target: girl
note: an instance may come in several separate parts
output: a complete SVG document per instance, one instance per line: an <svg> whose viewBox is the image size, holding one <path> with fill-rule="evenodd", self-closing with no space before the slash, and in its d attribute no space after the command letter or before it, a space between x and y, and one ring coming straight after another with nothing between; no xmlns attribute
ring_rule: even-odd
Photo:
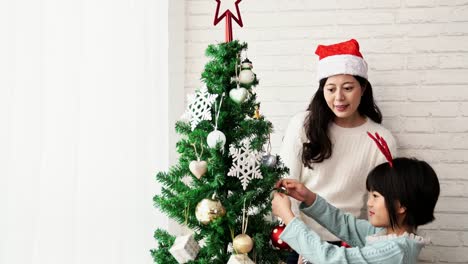
<svg viewBox="0 0 468 264"><path fill-rule="evenodd" d="M275 193L272 203L273 214L281 218L287 225L280 238L287 243L305 259L317 263L417 263L417 258L426 240L416 234L418 226L426 224L434 220L434 210L440 191L439 181L436 174L428 163L416 159L402 158L391 159L388 149L384 154L389 161L379 165L370 172L366 181L366 187L369 194L367 202L369 221L356 219L353 215L344 213L327 202L322 197L311 191L304 184L292 179L284 179L277 183L277 188L283 187L287 190L287 194L301 202L300 209L303 213L315 220L339 238L347 242L352 248L339 247L322 241L316 232L309 229L304 222L295 216L291 210L291 203L287 195L280 193Z"/></svg>
<svg viewBox="0 0 468 264"><path fill-rule="evenodd" d="M291 170L288 178L295 179L302 183L308 188L313 190L336 207L361 218L365 217L365 208L366 192L364 188L365 177L373 167L385 161L375 146L367 138L365 131L375 131L387 138L390 150L395 154L396 148L396 143L390 132L381 125L382 119L381 113L374 101L372 87L368 80L367 65L360 52L358 42L352 39L348 41L327 46L319 45L315 53L319 56L317 71L319 86L306 112L299 113L292 118L285 133L280 154L282 161ZM293 212L308 226L318 233L322 239L335 244L339 244L338 238L322 227L315 221L300 212L297 201L293 201ZM297 254L293 254L288 259L288 264L297 262Z"/></svg>

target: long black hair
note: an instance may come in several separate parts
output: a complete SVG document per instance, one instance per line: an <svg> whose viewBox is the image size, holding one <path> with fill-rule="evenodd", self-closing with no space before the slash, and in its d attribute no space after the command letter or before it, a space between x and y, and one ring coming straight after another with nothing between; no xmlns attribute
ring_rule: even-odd
<svg viewBox="0 0 468 264"><path fill-rule="evenodd" d="M406 214L402 224L407 225L416 229L418 226L426 224L435 220L434 211L440 192L440 185L436 174L432 167L426 162L412 158L406 158L402 157L393 159L393 167L390 167L388 162L379 165L372 170L369 174L366 181L366 189L369 191L375 191L381 194L385 199L385 204L389 215L390 225L393 229L398 228L398 220L396 207L395 206L398 201L401 206L406 208Z"/></svg>
<svg viewBox="0 0 468 264"><path fill-rule="evenodd" d="M324 87L328 78L320 79L319 87L307 109L309 113L305 120L304 125L305 132L308 142L303 144L302 161L305 166L312 168L313 163L319 163L331 157L332 153L332 144L328 134L329 123L334 120L335 116L333 112L328 106L324 96ZM380 110L374 101L372 87L368 80L359 76L353 76L359 83L364 92L357 110L361 116L366 116L375 122L380 124L382 121L382 115Z"/></svg>

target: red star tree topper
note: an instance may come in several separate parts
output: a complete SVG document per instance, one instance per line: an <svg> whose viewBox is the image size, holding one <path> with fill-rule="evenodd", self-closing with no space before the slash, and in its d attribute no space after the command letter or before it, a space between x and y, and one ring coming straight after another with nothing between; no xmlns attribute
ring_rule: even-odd
<svg viewBox="0 0 468 264"><path fill-rule="evenodd" d="M229 42L233 40L232 27L232 19L241 27L243 27L242 19L240 13L238 5L242 0L216 0L217 4L216 12L214 20L215 27L224 17L226 22L225 33L225 42ZM237 17L230 10L235 6ZM221 16L219 14L221 10Z"/></svg>

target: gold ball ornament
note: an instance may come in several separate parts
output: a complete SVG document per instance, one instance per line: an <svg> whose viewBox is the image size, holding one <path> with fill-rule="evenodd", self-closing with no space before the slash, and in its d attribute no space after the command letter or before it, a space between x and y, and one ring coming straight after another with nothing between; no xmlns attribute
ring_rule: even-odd
<svg viewBox="0 0 468 264"><path fill-rule="evenodd" d="M233 248L237 254L243 254L248 253L252 250L254 242L253 241L251 237L246 234L240 234L236 236L233 241Z"/></svg>
<svg viewBox="0 0 468 264"><path fill-rule="evenodd" d="M195 213L197 220L203 224L207 225L215 219L219 217L221 217L225 215L226 211L225 209L219 200L205 198L197 204L195 211Z"/></svg>

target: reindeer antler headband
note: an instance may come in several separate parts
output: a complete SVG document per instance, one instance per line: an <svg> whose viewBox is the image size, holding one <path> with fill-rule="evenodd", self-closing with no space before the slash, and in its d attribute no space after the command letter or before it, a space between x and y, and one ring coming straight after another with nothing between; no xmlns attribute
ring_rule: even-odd
<svg viewBox="0 0 468 264"><path fill-rule="evenodd" d="M369 136L376 144L385 157L389 163L390 167L393 167L393 159L391 153L385 140L376 132L374 137L370 132L366 132Z"/></svg>

